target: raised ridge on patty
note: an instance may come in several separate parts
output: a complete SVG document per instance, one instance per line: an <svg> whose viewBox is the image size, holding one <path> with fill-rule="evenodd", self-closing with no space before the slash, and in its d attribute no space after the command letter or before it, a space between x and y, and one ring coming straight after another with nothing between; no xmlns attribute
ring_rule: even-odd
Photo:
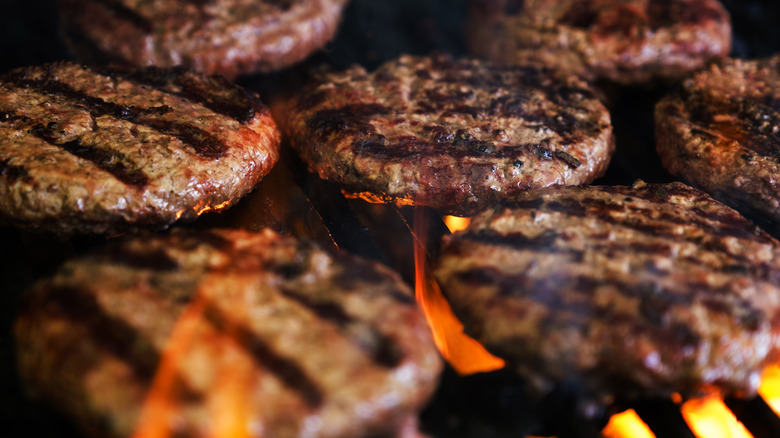
<svg viewBox="0 0 780 438"><path fill-rule="evenodd" d="M681 87L658 102L655 112L657 150L666 169L744 213L776 235L780 230L780 112L780 56L757 60L728 60L695 75L684 82Z"/></svg>
<svg viewBox="0 0 780 438"><path fill-rule="evenodd" d="M731 45L731 26L728 11L716 0L472 0L468 24L468 41L470 53L477 57L512 63L537 62L576 73L590 80L603 79L625 84L646 82L656 78L678 79L711 61L728 55Z"/></svg>
<svg viewBox="0 0 780 438"><path fill-rule="evenodd" d="M324 75L299 93L288 106L284 124L292 145L312 170L325 179L339 183L347 190L398 202L430 206L447 213L470 214L501 199L510 198L529 189L555 184L580 184L590 182L606 170L613 148L612 128L608 111L584 82L574 76L537 66L505 66L469 59L456 60L444 55L425 57L405 55L386 63L371 73L358 66L343 71Z"/></svg>
<svg viewBox="0 0 780 438"><path fill-rule="evenodd" d="M687 397L710 391L747 398L756 392L763 366L776 359L780 329L780 244L737 213L701 191L681 183L654 184L636 183L634 187L616 186L558 187L541 189L518 196L517 200L488 210L473 218L470 227L445 241L435 274L455 313L463 320L466 330L529 382L532 389L544 393L561 384L579 386L584 399L600 403L650 396L668 397L675 392Z"/></svg>
<svg viewBox="0 0 780 438"><path fill-rule="evenodd" d="M335 35L346 0L202 0L191 2L160 0L141 2L125 0L58 0L65 34L76 55L88 60L107 61L139 67L154 65L162 67L185 66L207 74L219 73L231 79L240 75L277 70L302 60L321 47Z"/></svg>
<svg viewBox="0 0 780 438"><path fill-rule="evenodd" d="M265 230L257 233L235 230L176 230L168 234L129 238L65 263L52 277L41 280L27 292L15 326L20 371L29 393L42 397L70 415L93 437L128 437L138 428L148 390L161 379L172 382L162 397L170 406L162 423L172 437L215 436L218 421L240 420L235 429L271 437L324 437L413 436L418 412L436 387L442 361L409 287L393 272L383 266L340 252L326 252L313 244Z"/></svg>
<svg viewBox="0 0 780 438"><path fill-rule="evenodd" d="M71 63L62 62L15 70L0 77L0 221L29 229L69 233L115 233L144 228L164 228L178 220L194 220L201 212L225 207L235 202L252 189L277 161L281 135L268 110L255 93L236 86L217 76L205 77L187 70L150 68L132 71L95 71Z"/></svg>

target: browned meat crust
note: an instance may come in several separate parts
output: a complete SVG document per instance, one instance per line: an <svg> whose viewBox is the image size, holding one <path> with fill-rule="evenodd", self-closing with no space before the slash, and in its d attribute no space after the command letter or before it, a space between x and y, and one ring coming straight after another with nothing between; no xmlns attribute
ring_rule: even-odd
<svg viewBox="0 0 780 438"><path fill-rule="evenodd" d="M31 229L70 233L112 233L144 228L163 228L178 220L193 220L203 211L229 206L252 189L260 178L268 172L278 158L280 134L268 110L255 94L235 86L218 77L205 77L183 70L165 70L153 68L131 72L97 72L69 63L57 63L14 71L0 78L0 221Z"/></svg>
<svg viewBox="0 0 780 438"><path fill-rule="evenodd" d="M707 191L720 200L742 211L775 233L780 229L780 117L780 56L756 61L730 60L686 80L680 89L664 98L656 106L656 133L657 149L664 165L670 172Z"/></svg>
<svg viewBox="0 0 780 438"><path fill-rule="evenodd" d="M411 436L417 411L435 389L442 363L426 324L409 289L398 276L382 266L341 253L328 253L309 243L265 231L258 233L222 230L178 232L169 235L133 239L66 263L52 278L41 281L29 291L15 327L19 354L19 369L30 392L44 397L74 417L94 437L129 437L134 430L145 398L172 332L188 329L189 337L176 337L181 354L175 362L174 390L166 396L174 405L171 436L186 437L213 436L218 406L244 421L239 427L270 437L326 437ZM184 312L196 318L179 319Z"/></svg>
<svg viewBox="0 0 780 438"><path fill-rule="evenodd" d="M165 67L183 65L208 74L218 73L230 78L240 75L277 70L302 60L329 41L335 33L346 0L202 0L187 2L159 0L142 2L126 0L58 0L65 32L77 55L84 55L88 58L101 57L135 66L155 65Z"/></svg>
<svg viewBox="0 0 780 438"><path fill-rule="evenodd" d="M519 196L517 202L491 209L474 218L469 228L445 241L436 275L452 306L470 332L543 393L560 382L578 383L586 395L600 402L643 396L669 396L675 392L688 396L713 389L728 395L750 396L756 392L762 367L777 356L780 312L780 244L734 211L698 190L679 183L652 185L639 182L635 187L563 187L542 189Z"/></svg>
<svg viewBox="0 0 780 438"><path fill-rule="evenodd" d="M607 79L624 84L646 82L657 77L675 79L702 67L711 60L728 56L731 44L731 27L728 13L718 0L472 0L468 26L468 42L473 55L489 59L515 63L531 60L577 73L588 79Z"/></svg>
<svg viewBox="0 0 780 438"><path fill-rule="evenodd" d="M547 69L531 66L501 66L474 60L453 60L445 56L427 57L403 56L368 74L361 66L326 75L299 94L291 104L285 121L292 145L314 171L323 178L340 183L349 191L366 192L400 202L427 205L448 213L467 214L530 189L555 184L580 184L592 181L606 170L612 150L612 129L608 112L582 80Z"/></svg>

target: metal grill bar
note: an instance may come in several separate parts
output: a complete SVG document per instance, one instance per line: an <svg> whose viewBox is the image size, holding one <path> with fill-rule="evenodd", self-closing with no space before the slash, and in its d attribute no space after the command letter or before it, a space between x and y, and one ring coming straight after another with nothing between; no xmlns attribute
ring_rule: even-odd
<svg viewBox="0 0 780 438"><path fill-rule="evenodd" d="M756 397L748 400L729 398L724 399L726 405L745 426L755 438L773 438L780 437L780 419L762 397Z"/></svg>
<svg viewBox="0 0 780 438"><path fill-rule="evenodd" d="M679 406L670 400L655 400L643 400L635 403L633 407L642 420L646 423L653 433L659 438L696 438L683 417Z"/></svg>

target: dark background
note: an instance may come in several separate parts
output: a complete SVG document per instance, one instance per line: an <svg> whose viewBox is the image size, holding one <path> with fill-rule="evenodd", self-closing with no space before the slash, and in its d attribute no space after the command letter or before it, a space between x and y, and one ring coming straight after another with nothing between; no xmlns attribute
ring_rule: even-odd
<svg viewBox="0 0 780 438"><path fill-rule="evenodd" d="M325 49L302 64L286 71L270 75L244 78L239 82L262 91L278 89L278 84L305 76L308 68L324 64L340 69L357 62L371 68L402 53L425 54L436 51L462 55L466 53L462 30L465 19L467 0L352 0L346 11L339 34ZM13 345L10 330L19 293L29 282L27 274L43 268L24 265L29 258L10 255L9 236L15 236L15 231L0 227L0 240L2 287L0 291L0 437L29 437L72 438L80 437L71 424L43 405L26 399L19 388L14 366ZM0 0L0 74L18 67L72 58L59 35L55 0ZM652 136L652 104L664 89L620 89L614 105L615 129L618 140L618 148L605 182L627 184L639 177L652 182L670 178L660 167L653 151ZM725 0L725 4L732 14L734 32L733 55L746 58L768 56L780 50L780 2L775 0L751 1ZM521 409L516 393L504 391L501 400L489 402L485 409L496 411L485 415L511 415ZM472 436L503 436L490 419L477 426L452 425L452 430L470 430ZM426 414L430 421L460 421L444 412L451 406L444 402ZM58 260L47 257L45 244L41 253L35 254L35 261L56 265ZM464 383L473 386L483 385L479 379ZM446 389L438 398L448 396Z"/></svg>

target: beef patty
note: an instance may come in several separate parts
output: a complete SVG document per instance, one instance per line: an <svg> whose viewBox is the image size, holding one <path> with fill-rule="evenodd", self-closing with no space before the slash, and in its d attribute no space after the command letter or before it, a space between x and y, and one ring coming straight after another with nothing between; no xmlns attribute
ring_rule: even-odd
<svg viewBox="0 0 780 438"><path fill-rule="evenodd" d="M722 201L744 212L776 234L780 231L780 120L780 56L756 61L730 60L700 73L685 81L677 91L665 97L657 104L655 113L657 150L665 167L672 173L703 189Z"/></svg>
<svg viewBox="0 0 780 438"><path fill-rule="evenodd" d="M467 330L543 394L561 384L577 384L586 398L600 403L643 396L698 395L706 391L719 391L725 395L748 396L755 394L763 366L777 357L780 309L780 247L777 241L732 210L697 189L678 183L654 185L637 182L634 187L606 186L544 188L521 195L516 201L487 211L474 218L469 228L445 241L435 274L455 313L461 317Z"/></svg>
<svg viewBox="0 0 780 438"><path fill-rule="evenodd" d="M97 72L65 62L14 70L0 79L0 221L31 229L70 233L113 233L148 227L163 228L179 219L192 220L202 212L230 205L252 189L277 161L280 134L269 112L256 94L233 85L218 77L204 77L188 71L152 68L123 72Z"/></svg>
<svg viewBox="0 0 780 438"><path fill-rule="evenodd" d="M606 79L624 84L645 82L657 77L677 79L715 59L724 57L730 52L731 28L729 16L724 7L716 0L472 0L468 24L468 42L471 53L478 57L514 63L532 60L571 71L590 79Z"/></svg>
<svg viewBox="0 0 780 438"><path fill-rule="evenodd" d="M285 121L292 145L314 171L324 179L337 182L351 192L366 192L383 199L430 206L447 213L468 214L504 198L510 198L529 189L554 184L580 184L592 181L606 170L613 147L609 113L583 81L545 68L533 66L502 66L474 60L454 60L445 56L424 57L402 56L369 73L360 67L325 75L305 89L290 103Z"/></svg>
<svg viewBox="0 0 780 438"><path fill-rule="evenodd" d="M240 75L277 70L302 60L325 44L335 34L346 0L203 0L184 2L166 0L146 2L119 0L58 0L65 34L75 54L85 60L120 63L136 66L155 65L165 67L183 65L208 74L218 73L230 78Z"/></svg>
<svg viewBox="0 0 780 438"><path fill-rule="evenodd" d="M172 234L129 239L66 263L52 278L41 280L28 291L15 326L20 372L29 392L41 396L74 417L91 436L128 437L138 426L139 418L172 428L170 436L223 436L216 429L221 424L233 424L237 429L261 436L286 437L299 436L320 437L413 436L417 411L435 388L442 364L428 329L408 287L395 273L377 264L342 253L328 253L311 244L265 230L257 234L235 230L188 231L176 230ZM142 409L147 391L153 386L168 406L150 405Z"/></svg>

